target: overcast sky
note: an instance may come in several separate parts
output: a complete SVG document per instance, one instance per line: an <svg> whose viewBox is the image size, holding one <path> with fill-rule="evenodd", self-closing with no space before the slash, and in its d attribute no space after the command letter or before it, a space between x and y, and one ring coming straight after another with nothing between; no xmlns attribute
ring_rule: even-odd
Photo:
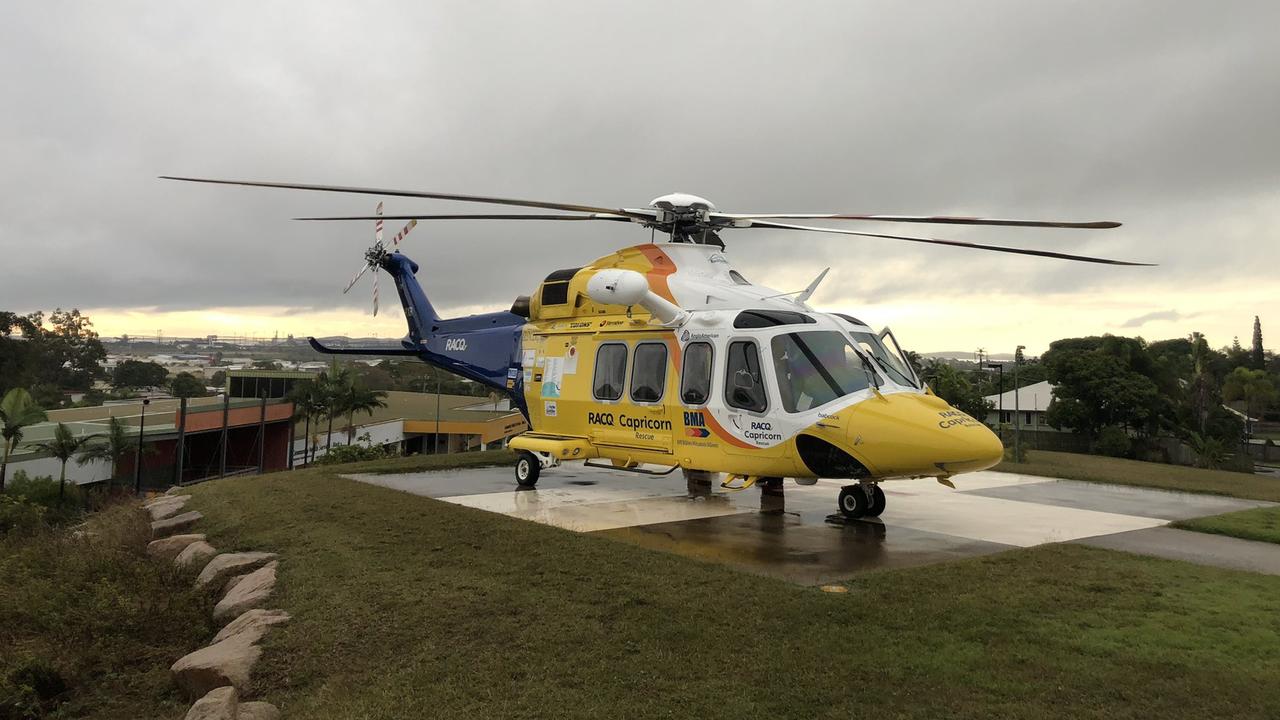
<svg viewBox="0 0 1280 720"><path fill-rule="evenodd" d="M369 213L374 198L173 183L154 179L164 173L449 191L635 207L672 190L704 195L724 210L974 215L1125 222L1120 230L1098 231L861 224L855 229L906 232L1156 262L1156 268L1115 268L880 240L754 230L726 234L731 259L749 279L783 290L798 289L826 265L834 268L812 303L894 326L904 344L922 351L1042 349L1057 337L1112 332L1157 339L1202 330L1216 346L1248 339L1254 314L1280 338L1280 42L1280 2L798 2L488 3L10 2L0 10L0 309L86 308L104 334L335 334L400 336L404 325L388 282L378 319L368 317L369 286L340 294L372 238L368 226L289 222L295 215ZM444 312L505 308L552 269L574 266L649 237L637 225L448 222L419 226L407 243L428 293ZM386 212L484 211L484 207L392 198Z"/></svg>

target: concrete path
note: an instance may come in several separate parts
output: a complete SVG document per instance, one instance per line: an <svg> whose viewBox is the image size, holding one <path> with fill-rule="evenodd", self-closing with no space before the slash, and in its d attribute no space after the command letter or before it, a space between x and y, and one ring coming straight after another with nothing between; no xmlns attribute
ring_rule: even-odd
<svg viewBox="0 0 1280 720"><path fill-rule="evenodd" d="M1079 544L1219 567L1276 575L1280 575L1280 545L1200 532L1164 527L1158 527L1083 539L1074 541Z"/></svg>

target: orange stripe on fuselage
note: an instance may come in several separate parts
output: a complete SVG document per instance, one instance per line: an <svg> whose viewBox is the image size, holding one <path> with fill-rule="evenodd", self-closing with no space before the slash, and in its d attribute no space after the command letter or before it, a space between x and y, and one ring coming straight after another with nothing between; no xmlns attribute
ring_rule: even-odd
<svg viewBox="0 0 1280 720"><path fill-rule="evenodd" d="M709 410L704 410L703 415L711 428L721 439L730 444L740 448L749 449L760 449L755 446L744 442L736 438L721 425L718 422Z"/></svg>
<svg viewBox="0 0 1280 720"><path fill-rule="evenodd" d="M639 245L635 248L650 262L651 268L646 274L652 291L670 302L676 302L668 286L668 276L675 272L676 266L667 254L654 244Z"/></svg>

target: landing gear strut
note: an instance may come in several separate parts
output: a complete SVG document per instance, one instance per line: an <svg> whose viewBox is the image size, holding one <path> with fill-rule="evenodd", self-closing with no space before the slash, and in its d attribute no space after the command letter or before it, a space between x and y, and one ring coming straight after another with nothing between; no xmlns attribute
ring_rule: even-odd
<svg viewBox="0 0 1280 720"><path fill-rule="evenodd" d="M883 492L876 483L867 482L843 487L838 495L838 504L840 512L848 519L856 519L864 517L879 517L885 509L887 502Z"/></svg>

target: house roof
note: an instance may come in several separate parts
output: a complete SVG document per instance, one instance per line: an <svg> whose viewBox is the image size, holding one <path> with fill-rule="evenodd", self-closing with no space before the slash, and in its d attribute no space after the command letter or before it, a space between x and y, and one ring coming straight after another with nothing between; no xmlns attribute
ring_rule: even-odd
<svg viewBox="0 0 1280 720"><path fill-rule="evenodd" d="M1017 408L1023 411L1046 411L1053 398L1054 387L1048 380L1037 383L1003 393L991 395L984 398L998 408L1002 408L1007 411Z"/></svg>

